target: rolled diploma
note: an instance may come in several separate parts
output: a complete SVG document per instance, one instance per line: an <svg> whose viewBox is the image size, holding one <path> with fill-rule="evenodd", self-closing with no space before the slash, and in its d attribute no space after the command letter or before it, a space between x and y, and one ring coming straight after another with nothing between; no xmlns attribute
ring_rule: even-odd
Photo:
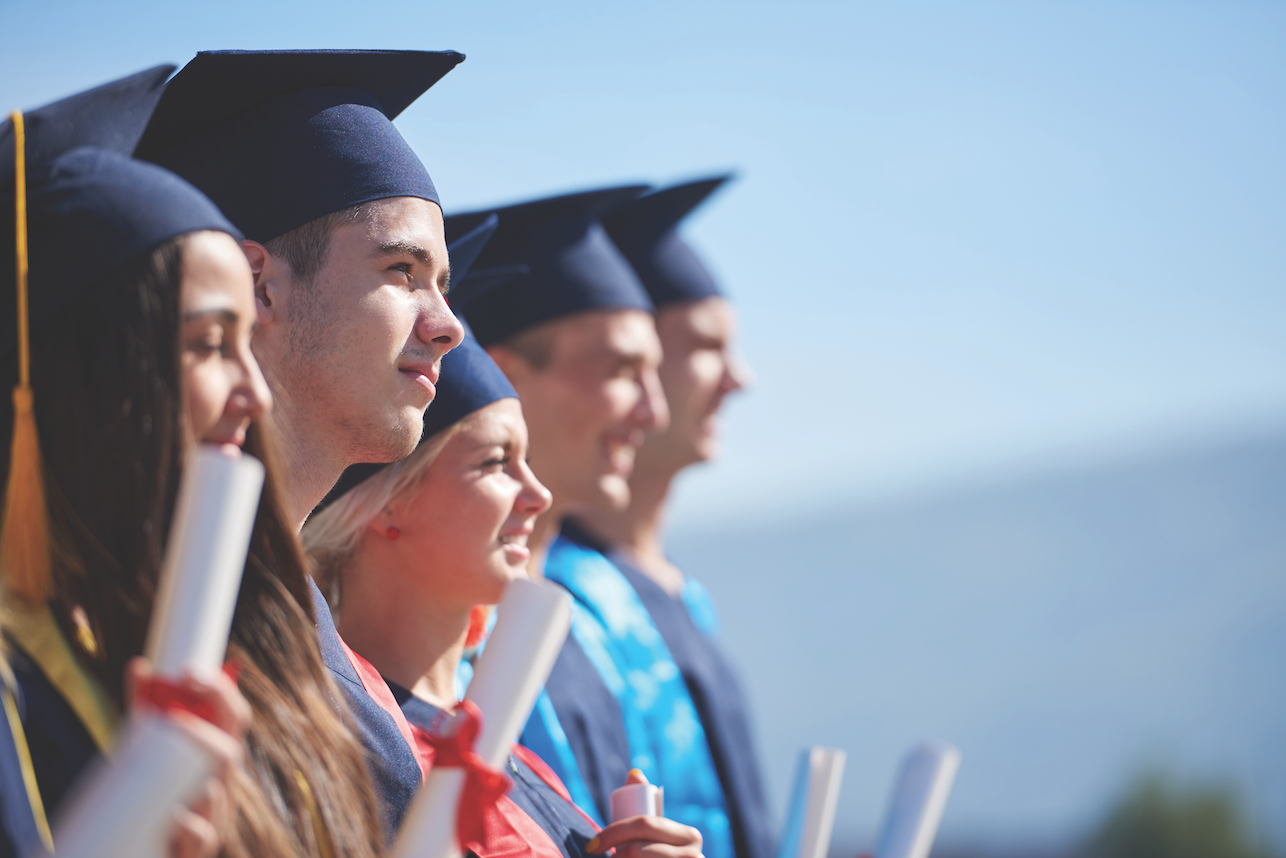
<svg viewBox="0 0 1286 858"><path fill-rule="evenodd" d="M140 858L161 858L167 854L168 839L176 807L196 796L210 772L210 762L203 748L163 715L142 715L130 721L112 759L101 761L74 794L70 804L57 821L52 832L57 858L101 858L105 856L128 856Z"/></svg>
<svg viewBox="0 0 1286 858"><path fill-rule="evenodd" d="M611 823L637 816L663 816L663 792L661 787L650 784L630 784L616 789L608 796L611 814Z"/></svg>
<svg viewBox="0 0 1286 858"><path fill-rule="evenodd" d="M480 658L466 696L483 714L483 727L475 741L474 749L492 769L501 767L528 716L570 629L571 605L565 590L549 582L518 579L508 584L498 610L496 623ZM448 858L459 854L455 835L457 811L466 773L460 768L434 767L409 809L389 858Z"/></svg>
<svg viewBox="0 0 1286 858"><path fill-rule="evenodd" d="M961 759L960 752L952 745L940 742L929 742L917 746L905 758L892 799L884 829L875 852L875 858L927 858L935 838Z"/></svg>
<svg viewBox="0 0 1286 858"><path fill-rule="evenodd" d="M839 792L847 754L841 749L816 746L803 751L795 789L803 788L802 807L798 808L798 848L784 850L784 858L824 858L828 854L833 828Z"/></svg>
<svg viewBox="0 0 1286 858"><path fill-rule="evenodd" d="M199 674L218 671L224 660L229 633L264 478L264 465L248 455L233 458L212 447L201 446L186 460L161 573L145 652L160 677L177 678L187 669Z"/></svg>

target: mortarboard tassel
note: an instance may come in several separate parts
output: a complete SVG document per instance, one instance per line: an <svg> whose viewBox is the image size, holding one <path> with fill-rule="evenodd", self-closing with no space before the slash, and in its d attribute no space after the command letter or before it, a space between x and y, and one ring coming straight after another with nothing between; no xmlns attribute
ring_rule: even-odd
<svg viewBox="0 0 1286 858"><path fill-rule="evenodd" d="M43 469L33 406L33 394L30 384L30 369L27 286L28 274L26 201L25 137L22 113L11 113L15 143L15 168L17 295L19 382L13 391L14 423L3 520L0 530L0 567L5 585L10 593L35 603L44 603L51 589L51 565L48 538L48 515L44 488Z"/></svg>

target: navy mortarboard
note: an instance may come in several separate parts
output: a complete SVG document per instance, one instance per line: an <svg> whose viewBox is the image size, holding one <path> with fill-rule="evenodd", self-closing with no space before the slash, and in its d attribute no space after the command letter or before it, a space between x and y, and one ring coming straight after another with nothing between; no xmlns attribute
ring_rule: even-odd
<svg viewBox="0 0 1286 858"><path fill-rule="evenodd" d="M174 66L161 66L23 114L29 271L29 323L34 327L51 318L74 297L129 260L187 232L211 228L241 236L214 204L187 182L165 170L129 157ZM12 118L0 125L0 193L8 202L0 207L0 233L14 235L16 177L14 171L16 128ZM0 353L10 354L16 345L15 302L0 299ZM16 272L13 241L0 242L0 283L5 295L13 295Z"/></svg>
<svg viewBox="0 0 1286 858"><path fill-rule="evenodd" d="M674 302L700 300L722 294L712 277L689 246L678 234L678 224L730 178L730 174L672 186L655 191L623 205L603 216L602 223L611 239L630 262L657 307Z"/></svg>
<svg viewBox="0 0 1286 858"><path fill-rule="evenodd" d="M395 197L417 197L441 204L428 172L393 125L392 120L465 57L455 51L202 51L170 81L135 155L165 165L207 192L251 240L266 241L325 215L358 204Z"/></svg>
<svg viewBox="0 0 1286 858"><path fill-rule="evenodd" d="M650 313L654 308L635 273L607 235L598 219L618 206L639 196L647 187L634 185L573 194L447 217L446 230L448 241L470 230L494 211L500 218L500 226L475 263L474 274L459 281L451 296L452 307L469 322L478 341L484 346L503 341L524 330L554 319L592 309L635 309ZM525 277L489 277L490 271L524 265L529 270Z"/></svg>

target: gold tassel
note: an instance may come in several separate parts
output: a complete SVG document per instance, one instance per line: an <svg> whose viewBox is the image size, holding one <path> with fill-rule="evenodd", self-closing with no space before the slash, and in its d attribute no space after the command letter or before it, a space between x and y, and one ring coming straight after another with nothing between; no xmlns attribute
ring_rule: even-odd
<svg viewBox="0 0 1286 858"><path fill-rule="evenodd" d="M18 342L19 364L19 384L13 389L14 421L3 522L0 528L0 566L3 570L4 583L11 594L35 603L43 603L51 593L51 566L48 539L48 514L44 488L43 469L30 384L30 364L28 318L28 278L25 155L25 134L22 114L16 111L11 115L15 139L15 172Z"/></svg>

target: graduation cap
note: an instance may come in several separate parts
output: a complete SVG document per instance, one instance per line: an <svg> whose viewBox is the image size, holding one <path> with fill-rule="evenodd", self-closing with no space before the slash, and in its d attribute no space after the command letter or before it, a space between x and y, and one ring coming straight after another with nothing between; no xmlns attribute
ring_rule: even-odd
<svg viewBox="0 0 1286 858"><path fill-rule="evenodd" d="M304 51L220 51L200 53L170 81L135 154L173 170L206 192L249 238L264 242L327 214L369 201L409 195L441 204L427 170L390 121L465 58L460 52L308 50Z"/></svg>
<svg viewBox="0 0 1286 858"><path fill-rule="evenodd" d="M19 351L19 382L14 390L15 420L0 556L7 584L14 593L36 600L44 599L49 587L48 539L43 484L30 387L28 329L40 325L122 265L180 235L199 230L217 230L241 237L208 198L182 179L157 166L132 159L128 154L142 133L171 65L128 77L27 113L15 112L0 128L0 152L10 159L0 164L0 232L18 239L0 243L0 295L16 295L18 300L0 299L0 348L4 356Z"/></svg>
<svg viewBox="0 0 1286 858"><path fill-rule="evenodd" d="M425 413L420 445L470 414L500 399L517 398L517 393L504 374L474 337L467 323L462 320L465 335L461 343L442 357L441 373L434 398ZM448 245L453 280L467 278L471 266L496 231L499 220L495 214L490 214L478 225ZM314 511L318 512L382 469L390 463L364 464L349 466L336 484ZM509 276L521 276L522 271L515 271Z"/></svg>
<svg viewBox="0 0 1286 858"><path fill-rule="evenodd" d="M451 295L452 307L468 321L482 346L503 341L537 324L583 311L599 309L635 309L650 313L654 308L636 274L605 232L598 218L645 192L646 186L632 185L559 196L479 212L451 215L445 219L448 240L473 228L493 210L500 218L500 227L479 257L470 276L460 279ZM512 276L525 268L526 276Z"/></svg>
<svg viewBox="0 0 1286 858"><path fill-rule="evenodd" d="M733 175L727 174L660 189L627 203L604 215L602 222L608 234L624 256L628 259L657 307L673 302L698 300L722 295L721 291L691 248L679 235L677 229L680 222Z"/></svg>

